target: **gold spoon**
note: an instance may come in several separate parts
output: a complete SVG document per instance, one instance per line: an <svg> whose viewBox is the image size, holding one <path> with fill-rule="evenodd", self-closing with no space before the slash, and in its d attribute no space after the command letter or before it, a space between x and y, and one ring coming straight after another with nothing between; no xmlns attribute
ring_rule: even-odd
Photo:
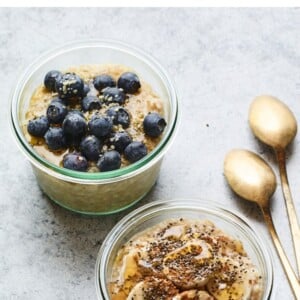
<svg viewBox="0 0 300 300"><path fill-rule="evenodd" d="M298 269L298 276L300 273L300 229L295 208L289 186L286 169L285 148L294 138L297 132L297 123L293 114L287 106L275 97L269 96L260 96L255 98L250 107L249 116L249 120L250 126L255 136L268 145L274 148L277 158L279 167L282 190L285 201L287 211L291 230L294 248Z"/></svg>
<svg viewBox="0 0 300 300"><path fill-rule="evenodd" d="M261 209L266 223L276 249L296 299L300 299L300 285L297 278L283 249L274 226L269 207L269 200L276 188L276 178L274 172L264 160L254 153L246 150L231 150L226 156L224 163L224 173L227 180L232 189L241 197L257 203Z"/></svg>

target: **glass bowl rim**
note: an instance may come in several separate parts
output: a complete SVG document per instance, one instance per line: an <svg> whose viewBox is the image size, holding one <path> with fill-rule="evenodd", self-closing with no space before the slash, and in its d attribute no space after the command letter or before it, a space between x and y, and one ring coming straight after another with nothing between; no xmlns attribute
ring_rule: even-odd
<svg viewBox="0 0 300 300"><path fill-rule="evenodd" d="M114 245L126 230L130 229L138 220L142 222L138 224L142 224L144 218L158 212L155 216L165 214L171 210L189 209L187 210L195 209L201 212L206 212L212 215L219 217L223 220L234 223L238 227L238 231L245 233L249 239L251 246L258 250L268 277L264 289L266 299L270 299L274 280L274 267L272 261L272 252L268 242L263 243L263 238L256 232L254 227L250 225L250 220L240 213L233 209L224 208L224 205L216 201L210 201L199 198L177 198L170 200L157 200L139 207L128 214L115 224L104 239L97 255L95 270L95 281L97 298L102 300L103 295L101 290L101 286L105 286L105 282L99 275L106 271L107 259L111 250L113 249Z"/></svg>
<svg viewBox="0 0 300 300"><path fill-rule="evenodd" d="M67 181L91 184L98 183L116 182L136 175L148 168L149 164L157 162L167 150L174 138L177 131L179 118L177 92L167 72L154 57L135 46L117 40L109 39L89 39L85 40L80 40L72 41L51 49L38 57L31 63L19 77L15 88L12 88L10 96L11 105L9 106L10 124L18 146L34 166L55 177ZM38 155L27 141L23 134L18 120L19 104L23 90L28 81L35 72L48 61L62 54L83 48L89 48L96 47L118 50L133 56L151 68L160 79L164 85L169 95L170 103L173 107L168 128L158 145L142 159L130 165L114 171L90 173L70 170L57 166Z"/></svg>

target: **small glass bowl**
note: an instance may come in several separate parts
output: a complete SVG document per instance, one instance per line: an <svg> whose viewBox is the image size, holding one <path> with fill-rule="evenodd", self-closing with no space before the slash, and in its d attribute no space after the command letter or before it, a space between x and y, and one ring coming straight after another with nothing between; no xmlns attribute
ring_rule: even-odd
<svg viewBox="0 0 300 300"><path fill-rule="evenodd" d="M262 300L266 300L271 298L273 279L273 266L271 261L270 254L265 242L257 235L244 219L234 212L225 209L219 204L212 202L206 202L202 200L190 199L183 199L181 200L157 201L143 206L133 211L116 224L103 242L98 255L95 269L96 273L96 289L98 299L110 299L107 287L113 266L118 250L136 234L157 224L165 220L176 218L176 219L183 218L193 220L208 220L213 222L218 228L222 229L225 233L242 242L245 250L252 261L257 267L263 279L263 293Z"/></svg>
<svg viewBox="0 0 300 300"><path fill-rule="evenodd" d="M120 42L107 40L92 40L86 41L74 42L53 50L38 58L26 71L20 78L11 95L11 123L13 133L22 152L30 160L39 185L46 195L60 205L73 211L85 214L99 215L108 214L122 210L132 205L145 196L154 184L158 176L163 157L170 145L174 137L178 122L178 106L177 95L169 77L157 61L147 54L136 48ZM132 68L146 82L151 85L154 91L163 101L164 108L167 125L161 140L154 150L145 157L137 162L121 169L108 172L88 173L73 171L54 165L37 154L24 136L22 128L25 124L25 114L28 108L31 96L36 88L42 84L45 74L51 69L64 70L72 66L91 64L104 64L106 63L121 64Z"/></svg>

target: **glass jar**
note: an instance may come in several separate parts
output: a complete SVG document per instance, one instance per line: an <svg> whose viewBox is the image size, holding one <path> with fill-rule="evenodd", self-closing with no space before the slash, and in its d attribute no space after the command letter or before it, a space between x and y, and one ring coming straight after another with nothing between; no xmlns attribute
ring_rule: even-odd
<svg viewBox="0 0 300 300"><path fill-rule="evenodd" d="M183 199L181 200L173 200L157 201L143 206L130 213L117 223L107 236L103 242L98 255L96 265L96 289L98 299L110 299L108 288L108 284L111 277L112 267L119 249L135 235L158 224L163 221L174 218L177 219L183 218L189 220L208 220L212 222L223 231L235 239L241 241L247 254L262 276L263 284L263 293L262 300L266 300L271 298L273 279L273 266L271 261L270 254L265 242L255 233L246 220L234 212L225 209L220 205L213 202L207 202L202 200L190 199Z"/></svg>
<svg viewBox="0 0 300 300"><path fill-rule="evenodd" d="M120 42L107 40L92 40L86 41L74 42L53 50L38 58L25 72L20 78L11 94L11 123L13 133L22 152L30 161L39 186L48 197L63 207L79 213L97 215L108 214L122 210L132 205L145 196L154 184L158 176L162 160L174 137L178 123L178 106L177 95L169 77L157 61L147 54L136 48ZM25 116L32 94L37 87L42 84L45 74L50 70L64 70L72 66L91 64L105 64L107 63L122 64L131 68L146 82L151 86L154 91L163 101L167 126L159 143L147 156L135 163L115 171L92 173L74 171L57 166L46 160L37 154L24 136L22 127L26 126Z"/></svg>

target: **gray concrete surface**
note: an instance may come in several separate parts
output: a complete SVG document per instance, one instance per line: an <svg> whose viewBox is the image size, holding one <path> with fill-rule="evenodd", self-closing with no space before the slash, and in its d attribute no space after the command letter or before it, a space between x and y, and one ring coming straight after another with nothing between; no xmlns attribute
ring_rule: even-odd
<svg viewBox="0 0 300 300"><path fill-rule="evenodd" d="M75 39L98 38L109 38L122 40L142 48L156 57L166 68L176 84L181 103L181 125L176 140L164 161L159 179L154 189L138 206L155 200L188 197L213 200L223 203L225 207L236 210L248 217L250 223L263 237L267 244L270 240L258 209L254 204L243 202L228 189L223 174L223 159L227 151L234 147L251 149L260 153L275 169L276 165L272 151L258 142L251 134L247 121L248 107L254 97L264 93L276 95L289 105L299 121L300 109L300 9L292 9L100 9L5 9L0 10L0 88L1 92L0 129L0 299L95 299L94 269L97 253L103 239L116 222L127 212L100 218L88 218L73 214L51 203L39 190L29 164L16 146L11 135L8 119L9 95L20 73L35 58L50 48ZM291 261L295 266L286 214L279 186L273 198L272 211L277 229ZM300 215L300 148L298 135L288 153L288 173L298 212ZM292 295L278 259L274 253L275 275L274 299L292 299Z"/></svg>

